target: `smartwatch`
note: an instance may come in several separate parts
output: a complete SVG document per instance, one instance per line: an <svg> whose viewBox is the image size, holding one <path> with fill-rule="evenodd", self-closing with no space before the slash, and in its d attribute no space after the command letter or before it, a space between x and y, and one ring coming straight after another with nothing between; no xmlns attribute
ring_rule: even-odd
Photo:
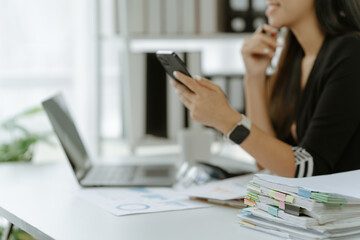
<svg viewBox="0 0 360 240"><path fill-rule="evenodd" d="M230 140L234 143L239 145L240 144L247 138L250 133L251 125L251 120L244 115L242 114L242 120L236 124L234 128L226 135L226 139Z"/></svg>

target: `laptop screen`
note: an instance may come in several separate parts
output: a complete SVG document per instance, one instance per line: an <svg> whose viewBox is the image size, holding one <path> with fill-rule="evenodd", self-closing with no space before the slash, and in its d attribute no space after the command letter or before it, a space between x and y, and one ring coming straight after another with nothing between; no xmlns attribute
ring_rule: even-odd
<svg viewBox="0 0 360 240"><path fill-rule="evenodd" d="M78 178L82 178L86 171L91 165L87 152L82 141L69 111L64 100L63 96L59 94L43 102L42 104L46 112L56 134L66 154L77 177Z"/></svg>

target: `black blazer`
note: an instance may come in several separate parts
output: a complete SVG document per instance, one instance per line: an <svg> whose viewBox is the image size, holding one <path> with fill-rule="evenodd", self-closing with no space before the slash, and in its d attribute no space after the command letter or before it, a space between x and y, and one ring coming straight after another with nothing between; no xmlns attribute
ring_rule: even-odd
<svg viewBox="0 0 360 240"><path fill-rule="evenodd" d="M305 88L302 93L296 122L297 126L297 133L299 145L312 155L314 163L313 175L327 174L360 169L360 37L354 34L349 34L332 38L331 36L326 37L317 57Z"/></svg>

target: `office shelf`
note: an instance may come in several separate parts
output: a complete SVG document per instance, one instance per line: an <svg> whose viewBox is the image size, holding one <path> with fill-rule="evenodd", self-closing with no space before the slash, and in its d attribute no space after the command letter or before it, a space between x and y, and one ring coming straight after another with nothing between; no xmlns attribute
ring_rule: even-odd
<svg viewBox="0 0 360 240"><path fill-rule="evenodd" d="M116 0L119 12L119 28L122 33L106 34L102 34L99 28L96 36L98 56L102 56L102 45L111 42L115 42L117 47L114 54L120 54L121 58L122 75L119 80L119 84L122 90L123 108L124 135L132 150L139 146L154 144L173 144L176 140L172 139L168 140L160 140L146 136L144 132L145 104L144 94L145 90L145 84L142 76L145 66L145 53L154 52L160 49L169 49L181 52L192 52L201 53L201 58L213 58L218 52L225 51L234 53L234 48L240 52L240 47L244 38L248 37L250 34L246 33L242 33L186 34L135 34L130 32L130 9L129 5L131 0ZM239 56L227 60L232 63L231 69L226 69L220 72L215 68L210 67L220 75L225 74L237 76L243 72L244 68ZM100 60L96 67L98 68L98 84L101 85L102 79L101 69L103 64ZM99 19L100 13L97 11L97 16L98 26L100 26ZM100 6L100 0L93 0ZM216 75L214 71L210 73Z"/></svg>

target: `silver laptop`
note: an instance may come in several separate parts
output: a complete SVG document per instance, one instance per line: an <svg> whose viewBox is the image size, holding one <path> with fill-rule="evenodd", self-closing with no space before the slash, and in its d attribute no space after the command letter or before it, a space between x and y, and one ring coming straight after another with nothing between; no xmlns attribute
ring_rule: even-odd
<svg viewBox="0 0 360 240"><path fill-rule="evenodd" d="M85 187L106 186L170 186L174 184L175 180L175 165L143 165L138 164L118 165L101 165L95 164L91 161L74 123L70 113L65 103L63 96L60 94L42 102L42 103L55 132L63 148L80 185Z"/></svg>

